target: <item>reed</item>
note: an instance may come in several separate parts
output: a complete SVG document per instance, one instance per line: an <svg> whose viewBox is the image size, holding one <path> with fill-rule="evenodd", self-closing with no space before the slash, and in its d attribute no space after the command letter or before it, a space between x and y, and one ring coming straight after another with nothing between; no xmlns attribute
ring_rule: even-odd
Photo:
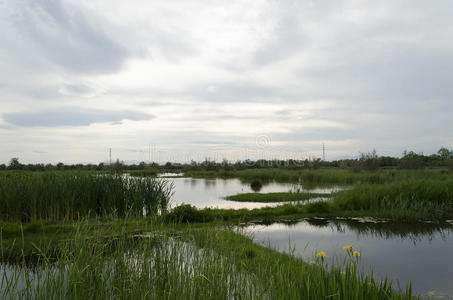
<svg viewBox="0 0 453 300"><path fill-rule="evenodd" d="M343 267L328 268L321 259L314 259L314 263L308 263L299 258L254 244L251 239L227 228L181 228L177 230L178 236L166 234L165 232L152 232L120 237L115 239L106 239L93 233L89 228L79 224L74 224L77 230L70 240L63 246L56 261L44 259L41 265L28 267L26 262L20 265L0 266L3 271L0 280L0 298L5 299L218 299L398 299L412 299L411 288L396 292L388 281L376 282L371 275L363 275L353 261L347 261ZM149 225L149 230L157 225Z"/></svg>
<svg viewBox="0 0 453 300"><path fill-rule="evenodd" d="M398 215L410 215L425 219L432 219L436 220L449 218L453 217L453 180L417 180L413 181L404 181L383 185L359 184L348 190L338 192L333 201L333 208L344 211L387 211L391 214Z"/></svg>
<svg viewBox="0 0 453 300"><path fill-rule="evenodd" d="M399 181L429 179L442 180L453 180L453 172L446 172L445 170L437 169L409 170L387 169L383 169L376 171L362 171L356 172L349 170L330 168L325 169L311 170L266 169L251 169L236 171L229 171L225 170L215 171L189 171L185 173L185 177L194 177L211 178L215 177L222 178L238 178L247 182L257 181L266 182L270 181L299 183L303 185L350 185L359 183L382 184Z"/></svg>
<svg viewBox="0 0 453 300"><path fill-rule="evenodd" d="M140 216L145 212L149 214L155 214L166 209L172 193L172 185L165 181L149 178L130 178L119 175L107 173L67 172L42 172L38 173L24 172L10 172L0 174L0 219L6 221L19 221L26 222L43 219L50 220L60 220L77 219L89 216L100 216L112 213L120 217L128 214Z"/></svg>
<svg viewBox="0 0 453 300"><path fill-rule="evenodd" d="M301 201L310 200L308 199L323 197L329 197L332 195L329 193L321 193L299 192L278 192L274 193L247 193L234 195L225 197L228 200L242 202L260 202L265 203L278 202Z"/></svg>

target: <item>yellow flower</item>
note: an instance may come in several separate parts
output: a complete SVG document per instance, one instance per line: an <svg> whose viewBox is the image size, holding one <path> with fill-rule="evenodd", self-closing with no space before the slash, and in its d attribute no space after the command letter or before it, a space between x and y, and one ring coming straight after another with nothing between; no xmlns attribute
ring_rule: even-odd
<svg viewBox="0 0 453 300"><path fill-rule="evenodd" d="M321 257L322 258L326 257L326 253L323 251L319 252L315 255L318 257Z"/></svg>
<svg viewBox="0 0 453 300"><path fill-rule="evenodd" d="M351 251L353 247L353 245L349 245L342 247L347 251Z"/></svg>
<svg viewBox="0 0 453 300"><path fill-rule="evenodd" d="M360 253L358 251L354 251L353 254L354 257L357 257L355 256L360 257Z"/></svg>

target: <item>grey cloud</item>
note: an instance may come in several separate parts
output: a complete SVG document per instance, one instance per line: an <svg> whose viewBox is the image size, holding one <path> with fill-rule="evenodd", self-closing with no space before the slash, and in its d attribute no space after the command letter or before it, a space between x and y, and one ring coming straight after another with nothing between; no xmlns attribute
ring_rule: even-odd
<svg viewBox="0 0 453 300"><path fill-rule="evenodd" d="M35 127L39 126L46 127L73 126L86 126L93 123L114 122L118 122L126 119L135 121L144 120L148 120L154 118L150 114L133 111L112 111L66 107L59 109L53 109L36 112L25 112L9 113L3 114L4 121L15 126L24 127Z"/></svg>
<svg viewBox="0 0 453 300"><path fill-rule="evenodd" d="M295 96L289 90L279 87L255 83L253 82L229 82L225 83L214 83L209 85L193 87L187 93L200 100L217 101L228 101L241 102L270 100L275 102L275 98L294 98Z"/></svg>
<svg viewBox="0 0 453 300"><path fill-rule="evenodd" d="M293 12L291 12L286 9L281 14L275 28L273 29L271 37L254 52L253 57L253 62L255 66L263 66L289 57L300 49L308 44L308 36L305 35L301 27L301 23L298 19L300 16Z"/></svg>
<svg viewBox="0 0 453 300"><path fill-rule="evenodd" d="M78 84L67 84L63 87L68 91L77 94L88 94L93 92L93 89L90 87L86 85Z"/></svg>
<svg viewBox="0 0 453 300"><path fill-rule="evenodd" d="M358 134L356 130L351 129L333 128L294 128L291 133L280 134L276 135L274 139L279 141L294 142L300 142L318 140L345 140L357 138Z"/></svg>
<svg viewBox="0 0 453 300"><path fill-rule="evenodd" d="M320 21L325 22L330 19L335 12L340 11L343 4L338 1L333 2L329 1L305 1L284 0L275 2L276 7L272 11L272 15L276 17L276 23L269 36L263 44L253 53L252 62L254 66L260 67L289 58L312 46L314 42L310 36L306 31L305 27Z"/></svg>
<svg viewBox="0 0 453 300"><path fill-rule="evenodd" d="M79 10L71 8L71 10L67 9L61 1L57 0L40 0L38 1L23 1L23 7L18 8L20 12L12 17L12 21L22 34L34 41L35 43L50 60L69 71L79 73L100 73L111 72L119 69L128 55L126 49L110 37L96 24L92 22Z"/></svg>
<svg viewBox="0 0 453 300"><path fill-rule="evenodd" d="M65 95L72 96L87 97L91 97L96 95L102 92L103 91L99 88L94 87L86 84L82 84L76 83L74 84L65 84L60 88L59 92Z"/></svg>
<svg viewBox="0 0 453 300"><path fill-rule="evenodd" d="M193 144L210 145L237 145L238 143L230 141L224 141L206 140L201 140L199 141L194 141L190 142Z"/></svg>

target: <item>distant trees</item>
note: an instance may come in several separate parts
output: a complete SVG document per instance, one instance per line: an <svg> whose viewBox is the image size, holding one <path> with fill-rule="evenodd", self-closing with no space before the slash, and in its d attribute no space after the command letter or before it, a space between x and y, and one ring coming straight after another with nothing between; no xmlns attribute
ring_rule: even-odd
<svg viewBox="0 0 453 300"><path fill-rule="evenodd" d="M374 148L371 152L365 153L361 153L360 157L358 162L361 169L370 171L374 171L380 168L380 163L379 158L375 149Z"/></svg>
<svg viewBox="0 0 453 300"><path fill-rule="evenodd" d="M439 149L437 153L441 158L445 160L452 159L453 159L453 152L444 147L443 147Z"/></svg>
<svg viewBox="0 0 453 300"><path fill-rule="evenodd" d="M12 158L10 161L9 166L8 164L8 169L11 170L18 170L22 169L23 165L19 162L19 158Z"/></svg>
<svg viewBox="0 0 453 300"><path fill-rule="evenodd" d="M384 168L414 169L428 167L448 167L453 173L453 152L445 147L441 147L436 153L430 155L426 155L412 151L404 151L402 157L379 156L375 149L369 152L360 153L359 157L351 159L344 159L333 161L324 161L314 156L303 160L291 159L283 160L275 159L269 160L261 159L254 161L247 159L248 160L229 161L225 159L218 161L209 159L199 162L193 160L189 163L166 162L165 164L159 164L155 162L141 162L137 164L126 164L118 159L111 165L103 163L95 164L65 164L60 162L55 165L49 164L24 164L20 163L19 158L12 158L8 165L0 164L0 170L22 170L33 171L56 170L84 170L115 171L119 172L127 170L153 170L157 172L162 171L193 171L197 170L214 171L232 171L250 169L277 168L299 170L306 169L329 168L342 168L357 171L372 171Z"/></svg>
<svg viewBox="0 0 453 300"><path fill-rule="evenodd" d="M416 169L424 167L424 155L422 154L416 154L415 152L411 151L410 152L404 151L403 156L400 160L399 168L404 169Z"/></svg>

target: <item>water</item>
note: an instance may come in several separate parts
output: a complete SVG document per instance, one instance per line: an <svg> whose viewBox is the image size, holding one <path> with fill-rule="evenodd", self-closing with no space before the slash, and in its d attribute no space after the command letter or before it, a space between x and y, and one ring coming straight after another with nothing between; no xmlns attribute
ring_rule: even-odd
<svg viewBox="0 0 453 300"><path fill-rule="evenodd" d="M249 209L281 205L283 203L271 203L239 202L231 201L223 199L227 196L243 193L250 193L255 192L251 187L249 183L244 183L237 179L213 179L191 178L165 178L174 183L174 193L170 204L172 208L183 203L192 205L198 208L214 207L219 208L229 208L236 209L245 208ZM271 182L263 185L259 191L260 193L285 192L300 190L300 185L295 184ZM327 193L341 189L338 187L332 188L323 188L309 189L314 193Z"/></svg>
<svg viewBox="0 0 453 300"><path fill-rule="evenodd" d="M307 260L313 260L315 254L319 251L326 251L328 264L342 263L346 257L346 252L342 246L351 245L362 254L360 260L365 272L373 271L376 278L382 279L386 274L394 283L394 288L398 288L398 284L403 288L407 283L412 282L413 290L424 297L443 296L443 299L453 299L453 227L428 223L406 224L385 221L377 222L359 218L350 220L307 219L291 225L276 223L268 226L260 225L247 226L247 230L252 232L256 242L286 252L291 248L295 255L301 256Z"/></svg>
<svg viewBox="0 0 453 300"><path fill-rule="evenodd" d="M168 178L177 177L181 177L185 174L181 173L177 173L167 172L165 173L159 173L157 176L157 177L162 178Z"/></svg>

